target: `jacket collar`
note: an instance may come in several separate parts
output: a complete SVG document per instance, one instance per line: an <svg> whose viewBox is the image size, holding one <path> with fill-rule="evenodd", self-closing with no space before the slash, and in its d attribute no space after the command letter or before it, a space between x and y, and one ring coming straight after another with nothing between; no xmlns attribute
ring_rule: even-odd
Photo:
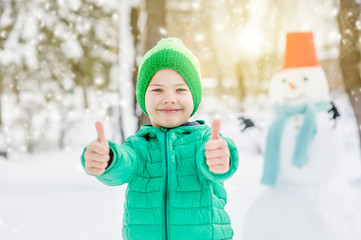
<svg viewBox="0 0 361 240"><path fill-rule="evenodd" d="M195 121L199 123L199 125L187 126L181 126L174 128L161 128L153 127L152 125L148 124L142 125L140 129L136 134L136 135L140 137L145 137L147 134L150 138L154 138L158 135L161 134L166 131L171 132L176 134L191 133L196 131L208 129L209 128L205 123L203 120L197 120Z"/></svg>

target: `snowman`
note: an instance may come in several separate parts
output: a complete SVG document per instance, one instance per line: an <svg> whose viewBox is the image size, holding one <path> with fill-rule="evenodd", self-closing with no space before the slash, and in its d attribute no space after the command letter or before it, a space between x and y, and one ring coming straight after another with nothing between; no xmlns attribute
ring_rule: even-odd
<svg viewBox="0 0 361 240"><path fill-rule="evenodd" d="M335 180L333 176L342 158L342 152L341 133L336 123L337 111L334 111L334 118L330 117L330 109L335 109L331 103L326 75L318 63L315 51L312 32L294 32L287 34L283 69L272 77L270 84L269 94L275 116L268 129L266 140L264 156L265 160L261 183L267 186L258 198L250 208L244 220L243 235L243 240L280 240L284 239L305 240L361 239L361 202L358 193L345 183Z"/></svg>

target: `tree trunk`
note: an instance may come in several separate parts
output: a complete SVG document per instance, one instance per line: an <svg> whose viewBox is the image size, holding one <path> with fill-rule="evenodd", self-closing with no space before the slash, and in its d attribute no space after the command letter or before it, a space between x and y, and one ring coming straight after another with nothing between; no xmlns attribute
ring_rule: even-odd
<svg viewBox="0 0 361 240"><path fill-rule="evenodd" d="M242 66L240 62L236 62L234 67L235 75L237 79L238 83L238 93L237 95L240 102L244 102L243 101L246 95L246 90L244 80L244 76L242 72ZM243 108L242 111L244 110Z"/></svg>
<svg viewBox="0 0 361 240"><path fill-rule="evenodd" d="M13 81L13 92L15 93L16 99L16 103L19 104L20 104L20 92L19 88L20 88L19 81L16 76Z"/></svg>
<svg viewBox="0 0 361 240"><path fill-rule="evenodd" d="M2 110L2 100L1 102L2 95L2 91L1 89L3 89L1 85L2 85L2 83L0 79L0 88L1 86L0 92L0 156L4 156L6 159L7 155L6 144L5 138L5 134L3 130Z"/></svg>
<svg viewBox="0 0 361 240"><path fill-rule="evenodd" d="M226 92L225 91L222 83L224 76L222 69L220 56L218 51L213 32L214 30L214 25L212 21L212 17L213 13L212 11L214 7L215 6L214 1L204 1L202 5L201 15L202 25L204 26L205 36L206 34L205 41L206 45L210 48L210 50L212 53L212 58L211 60L213 71L212 73L216 79L216 84L217 84L214 89L216 89L215 94L218 99L220 99L222 94Z"/></svg>
<svg viewBox="0 0 361 240"><path fill-rule="evenodd" d="M146 1L146 9L147 15L146 30L147 34L146 39L144 51L146 52L156 45L155 44L163 37L161 36L159 29L161 28L165 28L165 0L155 0L151 1Z"/></svg>
<svg viewBox="0 0 361 240"><path fill-rule="evenodd" d="M29 110L28 115L28 119L24 121L26 122L25 126L25 140L28 154L29 153L33 153L34 151L35 145L35 141L33 131L33 115L31 111L32 110Z"/></svg>
<svg viewBox="0 0 361 240"><path fill-rule="evenodd" d="M2 114L2 91L0 91L0 131L2 126L3 125ZM0 84L1 86L1 81ZM1 130L0 132L1 134Z"/></svg>
<svg viewBox="0 0 361 240"><path fill-rule="evenodd" d="M84 104L83 102L84 109L88 109L89 107L88 100L87 89L86 80L84 79L81 80L81 85L83 93L83 98Z"/></svg>
<svg viewBox="0 0 361 240"><path fill-rule="evenodd" d="M135 7L134 6L131 10L130 22L132 35L133 35L133 44L135 51L134 55L137 56L139 53L139 48L140 38L141 34L137 26L140 13L140 9ZM136 57L134 57L133 67L132 76L132 80L134 88L134 92L135 93L135 89L137 80L138 68L137 64ZM137 103L136 100L136 95L134 94L133 105L134 112L136 112Z"/></svg>
<svg viewBox="0 0 361 240"><path fill-rule="evenodd" d="M157 42L163 37L160 32L160 28L165 28L165 0L155 0L151 1L145 1L146 7L147 20L146 25L146 39L143 50L145 51L143 55L149 50L156 45ZM143 112L139 119L138 124L139 129L141 125L150 123L149 119Z"/></svg>
<svg viewBox="0 0 361 240"><path fill-rule="evenodd" d="M360 70L359 66L361 58L360 57L360 52L358 44L359 38L359 33L357 29L356 23L360 16L361 8L359 4L356 0L340 0L340 9L338 17L339 29L341 34L340 49L340 61L343 79L348 94L357 120L360 143L361 145L361 85Z"/></svg>

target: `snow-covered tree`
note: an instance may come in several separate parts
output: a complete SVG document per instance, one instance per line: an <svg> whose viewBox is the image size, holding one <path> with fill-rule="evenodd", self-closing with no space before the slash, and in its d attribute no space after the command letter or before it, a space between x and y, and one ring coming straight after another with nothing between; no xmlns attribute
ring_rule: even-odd
<svg viewBox="0 0 361 240"><path fill-rule="evenodd" d="M25 147L29 152L38 144L32 132L39 132L37 128L44 129L51 126L36 126L31 119L42 117L40 122L49 123L55 118L59 122L59 126L50 125L59 131L59 146L62 147L67 128L72 110L77 102L64 100L76 93L79 86L83 93L83 104L85 108L89 108L88 90L92 88L96 90L108 89L109 85L113 87L112 91L117 91L116 84L111 84L110 71L112 67L116 66L118 59L118 30L117 1L101 1L93 0L81 1L59 0L34 0L26 1L6 0L1 3L4 8L0 8L0 63L1 79L0 84L7 86L8 93L16 96L16 108L27 114L7 116L13 121L8 121L8 127L19 127L23 129L24 142L28 143ZM50 107L57 111L50 111L46 114L40 113ZM4 92L5 88L1 88L0 94ZM34 144L28 142L34 139ZM28 94L35 97L29 98ZM34 102L39 97L40 101Z"/></svg>

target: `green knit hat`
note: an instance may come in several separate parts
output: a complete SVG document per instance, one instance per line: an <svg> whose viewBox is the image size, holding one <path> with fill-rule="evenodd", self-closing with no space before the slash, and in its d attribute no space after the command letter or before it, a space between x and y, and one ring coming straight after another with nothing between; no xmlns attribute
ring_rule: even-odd
<svg viewBox="0 0 361 240"><path fill-rule="evenodd" d="M184 45L180 39L176 38L164 38L158 42L156 46L147 52L142 59L139 69L136 87L136 95L138 103L145 114L148 115L145 105L145 96L146 90L151 79L156 72L161 69L172 69L178 72L183 77L191 92L193 98L194 108L191 117L196 112L201 101L202 97L201 74L198 59Z"/></svg>

